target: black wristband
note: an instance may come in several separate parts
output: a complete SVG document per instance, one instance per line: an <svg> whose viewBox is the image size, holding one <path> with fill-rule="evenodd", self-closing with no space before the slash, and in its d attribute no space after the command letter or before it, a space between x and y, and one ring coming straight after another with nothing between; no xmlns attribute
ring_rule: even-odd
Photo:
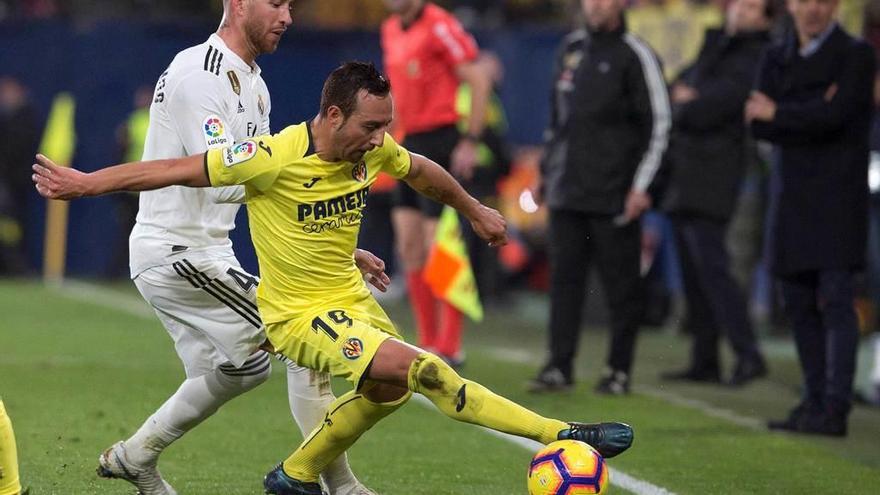
<svg viewBox="0 0 880 495"><path fill-rule="evenodd" d="M474 143L478 143L481 142L481 138L479 135L472 133L466 133L461 135L461 139L464 140L470 141Z"/></svg>

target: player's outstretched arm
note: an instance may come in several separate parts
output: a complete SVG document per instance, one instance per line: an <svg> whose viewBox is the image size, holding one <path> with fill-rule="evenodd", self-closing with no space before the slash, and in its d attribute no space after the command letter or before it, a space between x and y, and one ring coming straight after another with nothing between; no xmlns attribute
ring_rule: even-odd
<svg viewBox="0 0 880 495"><path fill-rule="evenodd" d="M33 169L34 173L32 178L39 193L46 198L67 200L85 196L92 196L121 191L139 191L157 189L172 185L180 185L194 187L206 187L210 185L204 166L204 154L181 158L129 163L109 167L90 173L85 173L71 168L58 166L47 157L38 153Z"/></svg>
<svg viewBox="0 0 880 495"><path fill-rule="evenodd" d="M468 194L460 184L445 170L441 166L425 157L411 152L412 163L408 175L403 178L409 185L425 196L453 207L462 214L470 221L475 233L488 242L490 246L500 246L507 243L506 222L502 215L497 211L484 205Z"/></svg>

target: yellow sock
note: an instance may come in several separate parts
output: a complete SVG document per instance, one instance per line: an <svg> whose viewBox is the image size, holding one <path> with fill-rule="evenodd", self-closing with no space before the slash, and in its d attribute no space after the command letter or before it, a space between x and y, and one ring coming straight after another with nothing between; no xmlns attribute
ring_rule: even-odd
<svg viewBox="0 0 880 495"><path fill-rule="evenodd" d="M411 397L411 392L396 401L385 403L376 403L367 399L361 394L351 391L337 398L330 406L323 422L309 435L295 452L283 462L283 469L286 474L298 480L308 482L317 482L319 474L334 460L345 451L365 432L383 418L401 406Z"/></svg>
<svg viewBox="0 0 880 495"><path fill-rule="evenodd" d="M17 455L14 434L11 422L7 414L2 400L0 400L0 495L16 495L20 493L21 487L19 479Z"/></svg>
<svg viewBox="0 0 880 495"><path fill-rule="evenodd" d="M569 427L567 423L553 419L545 418L513 402L494 393L477 383L462 378L444 361L433 354L423 353L412 363L408 376L409 389L424 395L430 400L446 415L457 420L487 427L499 431L531 439L546 444L556 440L559 432Z"/></svg>

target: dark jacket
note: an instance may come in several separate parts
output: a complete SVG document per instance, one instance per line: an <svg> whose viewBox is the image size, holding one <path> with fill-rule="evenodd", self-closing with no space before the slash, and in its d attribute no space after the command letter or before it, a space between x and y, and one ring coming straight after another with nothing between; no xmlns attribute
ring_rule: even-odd
<svg viewBox="0 0 880 495"><path fill-rule="evenodd" d="M582 29L569 34L562 42L556 61L552 97L552 112L545 155L541 165L546 202L550 208L614 215L622 211L627 192L633 187L645 190L651 185L666 147L671 123L667 90L659 62L648 45L622 28L612 32L590 32Z"/></svg>
<svg viewBox="0 0 880 495"><path fill-rule="evenodd" d="M0 216L9 215L23 222L27 199L32 194L33 188L31 180L31 165L38 147L39 135L39 130L36 112L29 103L10 109L0 108L0 141Z"/></svg>
<svg viewBox="0 0 880 495"><path fill-rule="evenodd" d="M721 30L713 29L706 32L705 41L697 60L682 72L677 80L696 89L700 96L687 103L673 105L673 129L667 159L670 168L667 188L664 195L663 206L667 212L707 217L724 222L729 220L734 210L745 168L749 157L743 114L744 105L753 84L761 54L769 42L769 34L765 31L746 33L729 36Z"/></svg>
<svg viewBox="0 0 880 495"><path fill-rule="evenodd" d="M758 77L757 89L765 93L778 104L773 122L753 122L752 129L756 137L776 143L774 179L769 219L770 259L774 272L783 275L819 269L855 269L863 266L866 240L868 187L867 180L869 127L872 114L872 92L876 60L869 45L848 35L838 25L815 53L805 58L799 54L797 37L793 32L779 45L771 47L765 54Z"/></svg>

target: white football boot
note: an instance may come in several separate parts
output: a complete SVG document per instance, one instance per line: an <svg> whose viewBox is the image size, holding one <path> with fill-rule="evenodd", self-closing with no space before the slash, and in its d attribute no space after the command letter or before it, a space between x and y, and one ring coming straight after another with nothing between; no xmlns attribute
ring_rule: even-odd
<svg viewBox="0 0 880 495"><path fill-rule="evenodd" d="M137 466L128 461L124 444L121 440L104 451L99 458L99 466L96 471L98 475L105 478L121 479L129 482L138 488L140 495L178 495L172 486L163 480L156 466Z"/></svg>

